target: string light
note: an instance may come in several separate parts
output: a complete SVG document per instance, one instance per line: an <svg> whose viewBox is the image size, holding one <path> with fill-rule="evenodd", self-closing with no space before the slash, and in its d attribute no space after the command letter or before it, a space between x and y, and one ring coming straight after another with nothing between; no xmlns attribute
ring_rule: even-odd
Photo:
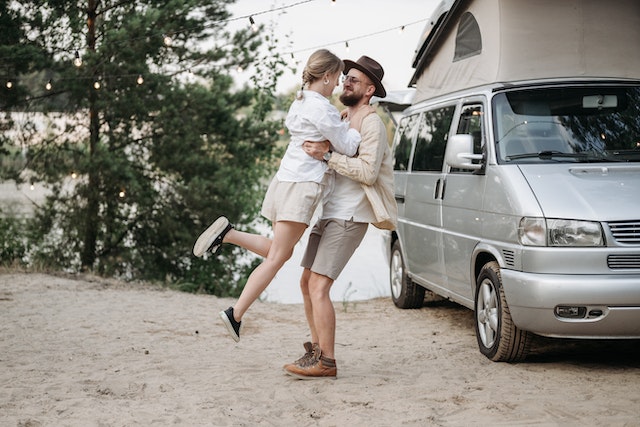
<svg viewBox="0 0 640 427"><path fill-rule="evenodd" d="M254 16L265 14L287 9L307 3L312 2L317 0L302 0L292 4L252 13L253 14L218 21L208 24L204 27L217 26L230 22L248 18L252 29L258 31ZM395 27L351 38L351 41L369 37L393 30L402 34L407 26L427 21L424 19L417 21L406 24L399 27ZM290 53L292 61L295 61L295 53L326 47L340 43L344 43L347 53L350 50L349 41L330 43L315 47L310 47L288 52L282 54ZM78 50L74 50L74 54L73 65L77 67L82 66L83 62ZM168 47L173 44L173 39L169 34L163 33L162 35L163 43ZM98 91L102 86L101 81L94 81L93 87ZM144 83L144 78L138 73L136 81L138 85ZM189 31L189 28L181 28L171 34L177 34ZM46 90L52 90L52 83L50 79L45 86ZM7 79L6 86L10 90L13 86L13 82ZM238 65L237 70L238 74L244 72L244 68ZM332 5L336 4L336 0L331 0ZM110 78L115 76L106 76ZM145 38L150 36L146 35Z"/></svg>
<svg viewBox="0 0 640 427"><path fill-rule="evenodd" d="M72 172L71 174L71 178L74 179L78 178L77 177L77 173L76 172Z"/></svg>
<svg viewBox="0 0 640 427"><path fill-rule="evenodd" d="M295 51L287 52L292 54L304 52L312 50L316 50L321 48L325 48L329 46L333 46L344 43L348 49L348 42L340 41L335 42L327 43L320 45L315 46L296 50ZM362 39L385 33L392 31L396 31L399 27L395 27L389 28L375 32L370 33L350 38L350 41ZM405 28L408 26L420 23L427 21L427 19L422 19L401 26Z"/></svg>
<svg viewBox="0 0 640 427"><path fill-rule="evenodd" d="M118 195L120 198L124 198L126 194L124 189L122 189L118 194Z"/></svg>
<svg viewBox="0 0 640 427"><path fill-rule="evenodd" d="M80 56L78 51L76 49L75 53L75 57L73 61L74 66L79 67L82 65L82 60Z"/></svg>

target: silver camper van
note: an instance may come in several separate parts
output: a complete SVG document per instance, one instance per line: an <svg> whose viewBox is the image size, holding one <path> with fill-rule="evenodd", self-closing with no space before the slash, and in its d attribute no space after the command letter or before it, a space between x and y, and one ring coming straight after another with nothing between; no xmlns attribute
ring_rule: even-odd
<svg viewBox="0 0 640 427"><path fill-rule="evenodd" d="M444 2L428 25L412 63L416 70L411 82L417 92L411 105L401 115L394 140L395 192L399 210L399 224L388 240L392 300L400 308L420 308L427 290L475 310L475 331L480 352L493 361L516 362L525 358L534 334L552 337L593 338L640 338L640 49L640 3L633 0L565 0L561 2L518 0L461 0Z"/></svg>

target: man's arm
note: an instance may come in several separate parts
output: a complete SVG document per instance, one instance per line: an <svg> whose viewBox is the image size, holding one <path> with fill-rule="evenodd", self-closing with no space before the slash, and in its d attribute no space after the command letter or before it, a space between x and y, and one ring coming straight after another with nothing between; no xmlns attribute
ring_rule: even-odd
<svg viewBox="0 0 640 427"><path fill-rule="evenodd" d="M361 183L368 185L375 183L385 151L388 145L386 131L384 124L377 114L370 114L363 121L361 131L362 140L359 148L357 157L350 157L334 152L328 162L329 167L333 169L340 174Z"/></svg>

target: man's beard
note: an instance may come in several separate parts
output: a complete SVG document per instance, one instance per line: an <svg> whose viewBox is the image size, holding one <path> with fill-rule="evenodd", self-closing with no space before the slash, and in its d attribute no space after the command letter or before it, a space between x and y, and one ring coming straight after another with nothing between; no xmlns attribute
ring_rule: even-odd
<svg viewBox="0 0 640 427"><path fill-rule="evenodd" d="M357 94L354 92L348 93L344 92L340 95L339 99L343 105L348 106L346 107L351 107L356 105L362 100L363 96L362 94Z"/></svg>

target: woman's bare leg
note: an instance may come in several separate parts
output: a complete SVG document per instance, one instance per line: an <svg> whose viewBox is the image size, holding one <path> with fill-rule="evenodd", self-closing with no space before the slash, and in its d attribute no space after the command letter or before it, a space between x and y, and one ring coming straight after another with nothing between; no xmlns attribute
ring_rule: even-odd
<svg viewBox="0 0 640 427"><path fill-rule="evenodd" d="M223 243L230 243L248 250L262 257L267 257L267 255L271 246L272 240L264 236L231 229L224 237Z"/></svg>
<svg viewBox="0 0 640 427"><path fill-rule="evenodd" d="M295 244L299 241L307 227L307 224L288 221L279 221L274 224L274 236L266 258L260 265L253 270L239 298L234 307L234 316L236 321L241 321L241 318L251 305L267 287L284 264L292 255Z"/></svg>

